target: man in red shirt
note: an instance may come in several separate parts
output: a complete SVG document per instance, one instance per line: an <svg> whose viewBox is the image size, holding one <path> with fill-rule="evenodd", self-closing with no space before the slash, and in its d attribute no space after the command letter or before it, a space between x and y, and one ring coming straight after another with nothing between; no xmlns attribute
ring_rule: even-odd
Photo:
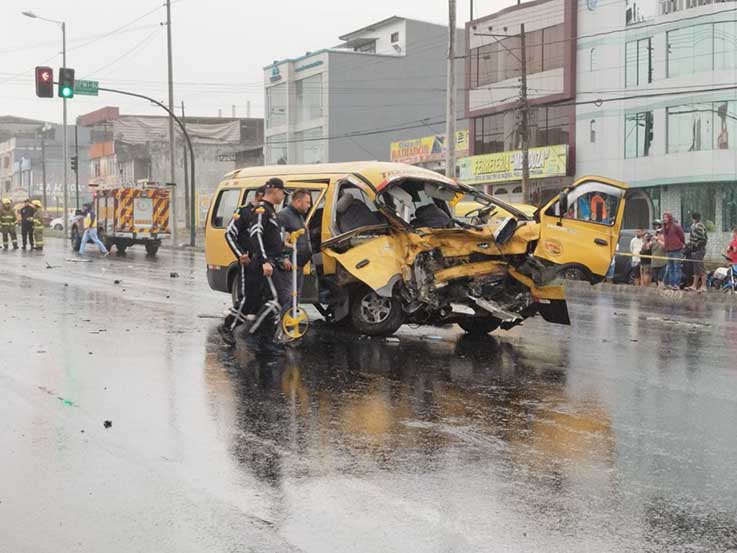
<svg viewBox="0 0 737 553"><path fill-rule="evenodd" d="M680 288L681 274L681 267L682 251L685 244L685 235L680 225L673 220L673 215L669 212L665 212L662 219L663 223L663 233L664 247L668 260L665 272L664 283L666 287L670 286L671 288L676 289Z"/></svg>
<svg viewBox="0 0 737 553"><path fill-rule="evenodd" d="M732 227L732 239L728 246L727 251L727 256L732 264L737 264L737 225Z"/></svg>

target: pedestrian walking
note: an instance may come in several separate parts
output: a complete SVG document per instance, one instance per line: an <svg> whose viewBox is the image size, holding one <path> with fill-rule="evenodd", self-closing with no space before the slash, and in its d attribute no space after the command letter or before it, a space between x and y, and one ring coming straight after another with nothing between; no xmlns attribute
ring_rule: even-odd
<svg viewBox="0 0 737 553"><path fill-rule="evenodd" d="M30 199L28 197L24 202L24 206L20 209L22 244L22 248L24 251L29 243L32 250L34 248L33 227L33 217L36 210L32 204Z"/></svg>
<svg viewBox="0 0 737 553"><path fill-rule="evenodd" d="M278 213L277 220L287 234L303 229L305 232L297 238L297 291L298 300L301 295L304 279L304 267L311 260L312 252L311 241L307 227L305 218L311 207L311 195L307 189L298 189L292 195L290 204ZM286 287L291 289L291 274L287 271L278 271L274 278L280 281L284 280L287 282L279 282L278 287ZM289 259L291 258L290 252L285 252ZM281 306L285 309L289 308L288 304ZM287 262L291 269L291 263Z"/></svg>
<svg viewBox="0 0 737 553"><path fill-rule="evenodd" d="M635 230L635 235L630 242L630 253L632 253L629 279L634 285L639 286L641 281L640 274L640 269L641 259L638 254L640 253L644 243L643 239L644 231L643 227Z"/></svg>
<svg viewBox="0 0 737 553"><path fill-rule="evenodd" d="M663 213L663 236L665 252L668 259L666 265L664 281L665 286L674 289L680 289L681 273L682 251L685 244L685 236L681 226L674 219L670 212Z"/></svg>
<svg viewBox="0 0 737 553"><path fill-rule="evenodd" d="M98 248L103 257L108 256L109 252L98 236L96 215L92 205L88 203L83 205L84 220L83 218L84 231L79 248L79 254L83 255L88 240L92 240L93 242Z"/></svg>
<svg viewBox="0 0 737 553"><path fill-rule="evenodd" d="M688 248L693 270L693 283L687 290L702 292L706 290L706 273L703 260L705 256L708 239L707 229L701 220L701 214L695 211L691 213L692 223L689 234L689 239Z"/></svg>
<svg viewBox="0 0 737 553"><path fill-rule="evenodd" d="M9 242L11 242L14 250L18 249L18 243L16 229L17 218L10 199L4 198L0 207L0 233L2 233L3 247L5 250L9 249Z"/></svg>
<svg viewBox="0 0 737 553"><path fill-rule="evenodd" d="M39 200L33 200L32 205L35 209L31 220L32 224L32 249L40 251L43 250L44 244L44 233L43 210L43 206Z"/></svg>

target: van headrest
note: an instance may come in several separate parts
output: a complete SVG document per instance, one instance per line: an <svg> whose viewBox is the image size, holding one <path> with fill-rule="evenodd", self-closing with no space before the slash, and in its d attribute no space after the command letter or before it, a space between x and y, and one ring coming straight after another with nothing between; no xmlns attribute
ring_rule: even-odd
<svg viewBox="0 0 737 553"><path fill-rule="evenodd" d="M346 212L349 208L351 204L355 199L348 193L343 192L339 198L336 204L336 211L338 214L342 214Z"/></svg>

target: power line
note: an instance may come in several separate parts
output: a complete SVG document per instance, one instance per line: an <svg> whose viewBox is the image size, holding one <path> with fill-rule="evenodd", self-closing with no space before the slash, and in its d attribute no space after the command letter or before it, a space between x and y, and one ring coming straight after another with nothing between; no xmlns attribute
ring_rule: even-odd
<svg viewBox="0 0 737 553"><path fill-rule="evenodd" d="M140 41L131 48L110 62L102 66L101 67L86 74L86 77L90 77L94 76L99 72L104 70L110 67L123 59L129 55L145 46L150 40L156 36L160 31L159 25L155 30Z"/></svg>

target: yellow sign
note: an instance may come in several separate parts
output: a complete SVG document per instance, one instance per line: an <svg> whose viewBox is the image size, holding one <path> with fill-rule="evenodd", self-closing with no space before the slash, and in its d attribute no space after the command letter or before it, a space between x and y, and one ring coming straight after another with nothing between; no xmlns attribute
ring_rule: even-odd
<svg viewBox="0 0 737 553"><path fill-rule="evenodd" d="M411 164L433 161L442 161L446 158L445 135L433 135L412 139L392 142L390 148L390 160L393 162L399 162ZM456 131L456 156L466 156L469 150L468 145L468 130Z"/></svg>
<svg viewBox="0 0 737 553"><path fill-rule="evenodd" d="M521 180L522 176L522 151L511 151L491 154L485 154L459 159L460 181L468 185ZM546 147L533 148L529 149L529 166L530 178L541 178L566 175L567 163L567 145L555 145Z"/></svg>

